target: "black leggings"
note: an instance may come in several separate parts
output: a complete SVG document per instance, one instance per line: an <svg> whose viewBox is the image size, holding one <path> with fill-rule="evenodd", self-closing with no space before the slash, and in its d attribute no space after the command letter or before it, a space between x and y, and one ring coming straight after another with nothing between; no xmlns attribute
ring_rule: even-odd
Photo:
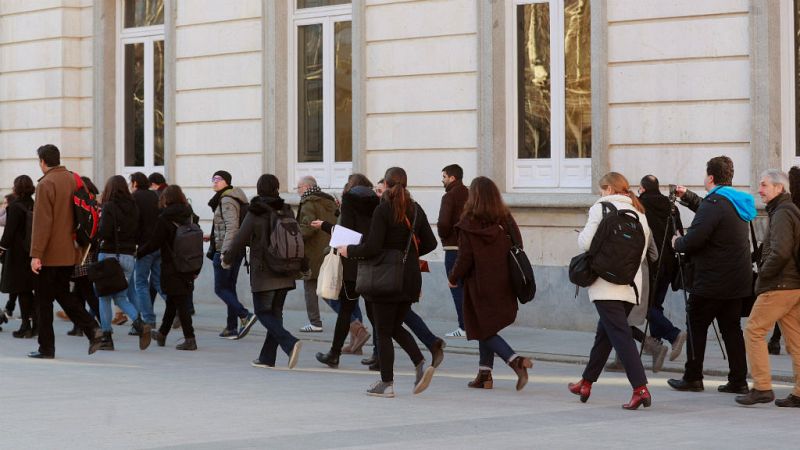
<svg viewBox="0 0 800 450"><path fill-rule="evenodd" d="M415 367L425 359L411 334L402 326L403 321L411 307L411 302L397 303L388 303L372 302L373 315L376 321L375 326L378 335L379 357L382 382L393 382L394 347L392 343L393 338L409 356Z"/></svg>
<svg viewBox="0 0 800 450"><path fill-rule="evenodd" d="M163 336L167 336L171 328L175 318L176 312L180 320L184 338L191 339L195 337L190 310L189 295L173 295L167 294L165 301L166 306L159 331Z"/></svg>

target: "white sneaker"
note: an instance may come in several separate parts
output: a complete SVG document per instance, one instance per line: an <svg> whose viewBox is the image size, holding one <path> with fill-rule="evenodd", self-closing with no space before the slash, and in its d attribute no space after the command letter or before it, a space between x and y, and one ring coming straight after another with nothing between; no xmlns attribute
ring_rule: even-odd
<svg viewBox="0 0 800 450"><path fill-rule="evenodd" d="M452 338L466 338L466 332L460 328L457 328L457 329L449 333L445 334L445 337Z"/></svg>
<svg viewBox="0 0 800 450"><path fill-rule="evenodd" d="M300 332L322 332L324 328L316 326L312 324L307 324L299 329Z"/></svg>

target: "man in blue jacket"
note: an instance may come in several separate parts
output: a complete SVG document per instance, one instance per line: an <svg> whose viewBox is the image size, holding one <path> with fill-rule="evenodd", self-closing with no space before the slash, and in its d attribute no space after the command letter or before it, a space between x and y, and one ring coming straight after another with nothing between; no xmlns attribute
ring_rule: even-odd
<svg viewBox="0 0 800 450"><path fill-rule="evenodd" d="M696 213L691 225L685 236L672 238L675 251L686 255L688 262L684 268L686 289L690 294L687 306L687 327L691 331L683 379L668 379L669 385L676 390L698 392L703 390L703 363L708 329L713 320L717 320L728 355L729 370L728 382L717 389L721 392L742 394L748 392L746 354L740 320L743 299L752 295L752 267L748 223L756 217L755 203L752 195L731 188L734 169L732 160L726 156L719 156L708 161L704 183L708 196L701 198L681 185L677 189L677 194L685 204Z"/></svg>

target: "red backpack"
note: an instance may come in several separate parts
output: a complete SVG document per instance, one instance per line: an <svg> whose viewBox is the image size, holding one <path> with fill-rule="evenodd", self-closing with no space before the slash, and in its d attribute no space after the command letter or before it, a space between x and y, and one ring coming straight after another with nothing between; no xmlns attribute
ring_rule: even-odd
<svg viewBox="0 0 800 450"><path fill-rule="evenodd" d="M99 208L95 196L85 186L79 174L72 172L76 183L76 188L72 195L74 218L74 241L81 247L85 247L94 242L98 229L99 221Z"/></svg>

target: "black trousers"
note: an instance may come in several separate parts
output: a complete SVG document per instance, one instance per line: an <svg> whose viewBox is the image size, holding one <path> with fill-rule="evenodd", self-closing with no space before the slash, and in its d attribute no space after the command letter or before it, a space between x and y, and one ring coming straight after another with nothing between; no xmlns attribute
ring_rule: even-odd
<svg viewBox="0 0 800 450"><path fill-rule="evenodd" d="M90 282L87 275L73 279L73 286L72 295L76 296L85 309L85 305L88 304L96 319L99 321L99 301L91 281Z"/></svg>
<svg viewBox="0 0 800 450"><path fill-rule="evenodd" d="M729 368L728 381L737 384L746 384L747 365L744 340L740 322L742 299L722 299L712 298L691 294L687 306L687 328L691 329L691 338L687 347L687 360L685 367L684 380L689 381L703 380L703 367L708 328L716 318L727 353Z"/></svg>
<svg viewBox="0 0 800 450"><path fill-rule="evenodd" d="M38 325L39 329L38 340L40 353L51 355L55 355L55 343L53 325L53 300L57 301L65 312L84 333L91 342L97 324L78 299L70 294L69 289L70 278L74 268L70 266L61 267L45 266L40 269L39 275L35 276L35 301L38 318Z"/></svg>
<svg viewBox="0 0 800 450"><path fill-rule="evenodd" d="M411 303L385 303L373 302L372 305L376 331L378 335L379 357L382 381L387 382L393 381L394 348L392 340L396 341L409 356L415 367L425 359L411 334L403 326L403 322L408 312L411 308Z"/></svg>
<svg viewBox="0 0 800 450"><path fill-rule="evenodd" d="M5 310L11 315L14 311L15 307L18 296L18 294L14 293L10 293L8 297L8 299L5 306Z"/></svg>
<svg viewBox="0 0 800 450"><path fill-rule="evenodd" d="M634 305L628 302L616 300L598 300L593 302L600 317L593 346L590 353L590 358L582 377L587 381L596 382L604 367L613 347L622 363L631 386L636 388L647 384L647 379L636 345L632 336L631 328L627 322L627 317Z"/></svg>
<svg viewBox="0 0 800 450"><path fill-rule="evenodd" d="M173 295L167 294L165 301L165 309L161 326L159 331L162 335L167 336L172 327L176 314L179 318L184 338L189 339L195 337L193 325L189 307L190 305L189 298L189 294L181 295Z"/></svg>
<svg viewBox="0 0 800 450"><path fill-rule="evenodd" d="M359 296L356 294L354 281L344 281L343 285L338 298L340 308L337 317L331 349L331 353L339 355L349 332L352 314L359 300ZM368 317L370 316L368 310Z"/></svg>

